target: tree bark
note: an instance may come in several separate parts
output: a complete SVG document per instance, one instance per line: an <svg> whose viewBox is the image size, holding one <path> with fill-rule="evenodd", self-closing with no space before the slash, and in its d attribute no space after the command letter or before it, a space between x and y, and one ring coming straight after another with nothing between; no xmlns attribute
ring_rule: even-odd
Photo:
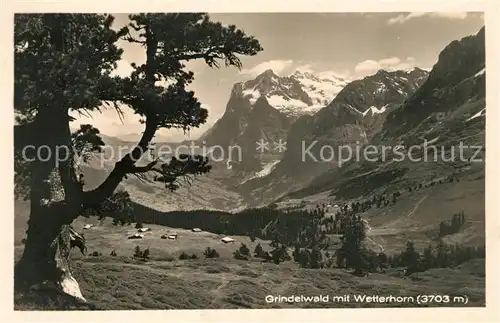
<svg viewBox="0 0 500 323"><path fill-rule="evenodd" d="M82 301L86 301L81 292L78 283L72 275L69 263L69 255L72 244L75 238L72 230L69 224L64 222L64 217L60 216L60 212L67 212L67 207L62 203L49 206L36 206L32 205L24 252L21 259L17 264L15 270L15 286L16 290L28 290L34 287L46 287L53 288L78 300Z"/></svg>
<svg viewBox="0 0 500 323"><path fill-rule="evenodd" d="M58 169L53 169L44 183L48 184L45 190L50 190L51 198L35 197L40 191L35 190L32 196L30 217L28 224L27 237L23 254L15 269L15 290L25 290L35 287L46 287L53 288L78 300L85 301L78 284L72 275L69 263L69 256L70 250L77 240L83 238L71 228L70 224L77 216L76 209L67 203L63 197L58 179Z"/></svg>
<svg viewBox="0 0 500 323"><path fill-rule="evenodd" d="M69 145L69 125L64 123L56 124L45 116L41 115L35 122L32 128L33 132L29 134L35 147L45 146L45 155L39 155L30 164L30 195L31 207L26 240L23 255L15 267L15 289L19 291L26 291L34 287L48 287L77 300L85 301L78 284L72 275L69 263L69 255L71 247L76 244L84 246L84 239L71 228L70 224L77 217L81 210L82 191L78 191L78 185L72 164L72 155L68 156L56 155L57 146Z"/></svg>

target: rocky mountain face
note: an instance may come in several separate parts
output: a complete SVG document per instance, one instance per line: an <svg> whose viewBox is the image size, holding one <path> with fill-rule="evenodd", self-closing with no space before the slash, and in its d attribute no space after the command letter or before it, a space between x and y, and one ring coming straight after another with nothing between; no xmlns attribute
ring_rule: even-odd
<svg viewBox="0 0 500 323"><path fill-rule="evenodd" d="M388 111L387 118L380 131L374 135L369 144L375 147L394 147L400 145L399 153L407 158L394 160L395 154L392 150L383 158L380 148L375 156L375 162L365 160L347 162L343 167L330 170L313 179L307 187L291 195L295 198L299 198L320 192L329 192L328 194L348 194L352 196L361 196L386 187L406 189L408 185L417 185L423 182L442 181L449 177L473 180L484 178L485 110L485 44L484 26L477 34L452 42L440 53L438 61L423 84L398 107ZM479 194L485 187L480 185L469 194ZM459 150L460 145L470 148ZM415 148L409 157L410 147ZM468 187L476 185L471 183Z"/></svg>
<svg viewBox="0 0 500 323"><path fill-rule="evenodd" d="M440 53L438 61L431 71L427 80L419 89L405 104L402 108L392 112L388 117L383 130L380 134L380 140L388 141L402 136L415 138L414 134L423 131L446 131L450 130L449 123L459 120L466 120L477 115L484 115L485 83L485 50L484 27L475 35L466 37L460 40L456 40L451 43Z"/></svg>
<svg viewBox="0 0 500 323"><path fill-rule="evenodd" d="M268 176L246 183L243 189L261 195L260 189L266 190L264 195L274 196L281 192L300 187L326 170L339 165L339 159L347 156L340 156L338 146L348 146L352 147L364 145L380 131L388 113L396 109L421 86L428 76L427 72L418 68L407 71L398 71L390 72L382 70L373 75L348 83L328 105L312 115L305 115L301 117L292 125L286 140L287 148L281 161L276 166L274 171Z"/></svg>
<svg viewBox="0 0 500 323"><path fill-rule="evenodd" d="M310 115L330 103L348 81L335 77L321 78L308 72L297 71L290 76L282 77L277 75L271 70L267 70L252 80L235 84L232 90L224 115L216 122L214 126L201 137L199 141L204 141L207 146L221 146L227 153L226 159L231 159L232 171L255 172L263 171L270 164L281 158L283 152L275 149L274 144L286 139L289 130L294 121L301 116ZM228 153L230 146L240 146L242 159ZM256 150L256 142L262 141L269 143L267 147L260 151ZM214 151L214 156L218 152Z"/></svg>

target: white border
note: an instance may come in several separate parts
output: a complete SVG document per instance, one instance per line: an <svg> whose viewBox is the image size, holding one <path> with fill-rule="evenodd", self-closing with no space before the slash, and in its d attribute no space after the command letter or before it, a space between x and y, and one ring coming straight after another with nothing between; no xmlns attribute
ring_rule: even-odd
<svg viewBox="0 0 500 323"><path fill-rule="evenodd" d="M13 12L104 12L115 13L146 12L187 12L191 11L202 12L418 12L441 11L484 11L486 26L487 103L486 138L486 209L487 264L486 282L487 308L467 308L461 309L435 308L403 309L399 308L379 309L307 309L253 310L190 310L144 311L14 312L12 296L13 286L13 232L5 228L13 228L12 144L13 116L0 118L1 140L2 147L0 160L5 179L2 183L0 196L4 212L4 231L0 237L3 258L1 272L4 281L1 291L1 317L6 317L7 321L38 322L143 322L159 321L212 322L252 322L260 320L290 322L342 321L357 322L423 322L443 321L466 322L489 322L500 321L498 302L499 239L500 235L498 196L494 185L498 180L498 168L499 152L495 138L499 138L498 131L500 109L498 97L499 67L497 60L499 53L498 32L499 2L494 0L487 1L385 0L351 1L285 0L280 1L260 0L247 1L181 0L114 1L108 0L67 1L22 1L3 3L1 14L1 40L3 47L0 55L2 64L1 87L2 112L12 111L13 75L13 39Z"/></svg>

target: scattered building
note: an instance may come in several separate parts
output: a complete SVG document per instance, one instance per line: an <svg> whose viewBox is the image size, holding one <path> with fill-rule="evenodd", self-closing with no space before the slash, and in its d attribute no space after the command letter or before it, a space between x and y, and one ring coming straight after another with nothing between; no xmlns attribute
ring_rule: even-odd
<svg viewBox="0 0 500 323"><path fill-rule="evenodd" d="M193 227L192 232L201 232L203 231L199 228L194 228Z"/></svg>
<svg viewBox="0 0 500 323"><path fill-rule="evenodd" d="M133 234L134 235L128 237L128 239L141 239L145 236L142 234L137 233Z"/></svg>
<svg viewBox="0 0 500 323"><path fill-rule="evenodd" d="M222 242L227 243L231 243L235 241L233 238L227 237L225 237L221 239Z"/></svg>
<svg viewBox="0 0 500 323"><path fill-rule="evenodd" d="M177 240L178 235L175 233L171 234L165 234L161 236L161 239L164 239Z"/></svg>
<svg viewBox="0 0 500 323"><path fill-rule="evenodd" d="M85 224L83 227L84 230L88 230L92 228L93 227L95 226L92 224Z"/></svg>
<svg viewBox="0 0 500 323"><path fill-rule="evenodd" d="M147 232L152 230L149 228L141 228L137 230L139 231L137 232Z"/></svg>

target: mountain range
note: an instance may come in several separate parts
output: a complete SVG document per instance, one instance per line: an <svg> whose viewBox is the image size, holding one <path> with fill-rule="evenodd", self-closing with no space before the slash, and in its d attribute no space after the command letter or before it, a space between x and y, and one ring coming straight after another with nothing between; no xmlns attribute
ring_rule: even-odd
<svg viewBox="0 0 500 323"><path fill-rule="evenodd" d="M240 181L228 181L235 185L243 184L243 190L252 190L257 187L265 186L265 182L274 183L276 178L266 176L271 173L277 174L280 181L290 189L296 187L283 178L291 170L298 181L302 183L302 175L309 179L332 166L328 165L313 166L313 170L304 166L300 158L301 143L322 139L326 142L333 143L358 142L365 143L380 130L386 115L414 93L427 77L428 73L421 69L415 68L410 70L389 72L381 70L375 74L359 80L349 81L342 79L322 79L310 73L298 71L287 77L279 77L269 69L253 80L235 84L224 115L202 139L208 145L219 145L226 147L237 144L242 150L242 158L232 172ZM256 143L262 141L270 144L266 151L256 151ZM276 151L273 146L280 141L286 144L286 150Z"/></svg>
<svg viewBox="0 0 500 323"><path fill-rule="evenodd" d="M369 145L408 144L431 140L449 147L462 137L473 143L484 145L485 86L484 27L479 33L450 43L440 54L437 62L430 72L417 68L393 71L380 70L374 74L355 80L347 80L336 77L324 78L305 71L297 71L288 76L279 76L271 70L267 70L254 79L234 85L223 116L197 142L209 146L218 145L225 148L236 145L243 151L241 160L229 155L220 163L215 162L213 172L207 175L229 192L236 192L244 198L246 205L264 205L289 196L302 196L323 191L330 192L364 174L391 171L406 167L408 172L441 172L447 165L421 165L417 163L390 163L340 160L338 155L317 162L309 156L321 157L321 147L328 146L330 150L323 150L323 155L344 146L354 148ZM262 151L257 151L257 143L262 140L270 145ZM273 145L280 141L287 145L279 152ZM304 148L313 144L304 161ZM389 184L382 182L380 186Z"/></svg>
<svg viewBox="0 0 500 323"><path fill-rule="evenodd" d="M260 176L253 176L245 179L238 189L241 194L251 196L250 200L263 204L297 190L302 190L319 182L335 182L341 174L349 173L354 166L364 170L366 163L352 163L339 169L339 155L318 162L309 156L321 157L321 148L326 146L335 153L340 145L354 148L358 146L404 143L408 145L423 142L424 139L471 138L484 132L485 65L484 28L476 34L450 43L440 54L437 62L430 72L418 68L402 71L390 71L380 70L373 75L347 83L329 104L314 113L305 113L291 122L285 123L287 127L267 126L275 131L272 138L264 136L261 128L253 129L254 136L248 142L249 147L262 137L266 140L276 141L282 139L287 143L285 152L281 155L264 161L253 158L250 162L258 166L255 170ZM267 100L257 99L255 105L260 104L273 113L279 110L271 108ZM304 149L313 145L309 154L304 154ZM238 137L238 142L245 142L243 133ZM261 77L274 75L269 70ZM451 143L445 142L448 148ZM222 130L222 120L219 126Z"/></svg>

